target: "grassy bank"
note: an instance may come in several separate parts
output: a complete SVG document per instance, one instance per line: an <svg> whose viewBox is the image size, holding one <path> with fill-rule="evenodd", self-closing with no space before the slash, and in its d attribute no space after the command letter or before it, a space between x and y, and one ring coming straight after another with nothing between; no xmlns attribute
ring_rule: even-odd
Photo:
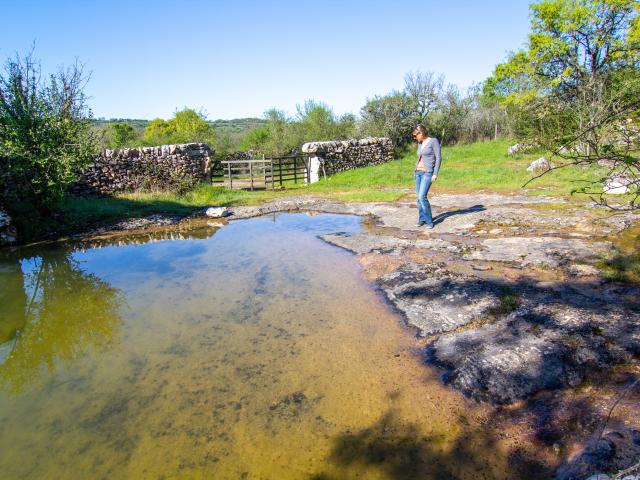
<svg viewBox="0 0 640 480"><path fill-rule="evenodd" d="M381 165L356 169L338 174L309 186L293 185L282 191L263 191L249 192L202 185L184 195L177 195L169 193L146 193L124 194L108 198L67 198L62 206L60 215L54 219L56 234L63 234L127 218L144 216L154 213L184 215L197 209L212 205L230 206L259 204L278 197L293 195L310 195L350 202L377 201L394 201L404 196L411 196L415 152L412 147L397 159ZM439 178L432 189L433 193L491 193L541 195L559 196L569 198L572 190L587 181L597 179L600 172L595 168L582 169L576 168L560 169L532 182L523 190L522 185L532 177L526 170L531 161L542 156L542 152L533 152L512 157L507 155L507 148L512 142L504 140L443 147L443 160Z"/></svg>

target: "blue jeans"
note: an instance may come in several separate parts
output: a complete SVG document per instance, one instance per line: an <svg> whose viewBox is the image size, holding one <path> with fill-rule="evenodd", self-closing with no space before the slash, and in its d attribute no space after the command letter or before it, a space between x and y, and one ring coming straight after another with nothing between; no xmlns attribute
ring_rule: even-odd
<svg viewBox="0 0 640 480"><path fill-rule="evenodd" d="M416 171L414 174L414 178L416 189L419 216L418 223L421 224L433 225L432 214L430 204L427 198L427 195L431 185L433 172L428 172Z"/></svg>

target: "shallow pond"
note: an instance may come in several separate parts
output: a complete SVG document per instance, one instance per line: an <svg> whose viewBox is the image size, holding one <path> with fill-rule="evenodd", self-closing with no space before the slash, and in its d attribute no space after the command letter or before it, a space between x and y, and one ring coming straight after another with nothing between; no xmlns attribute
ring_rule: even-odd
<svg viewBox="0 0 640 480"><path fill-rule="evenodd" d="M473 478L509 478L506 454L484 431L485 414L442 385L435 373L423 365L418 344L364 276L354 256L321 241L317 235L338 231L356 232L364 227L357 216L282 214L273 217L236 221L219 228L200 223L179 231L104 238L88 242L19 249L0 258L0 470L3 478L214 478L218 479Z"/></svg>

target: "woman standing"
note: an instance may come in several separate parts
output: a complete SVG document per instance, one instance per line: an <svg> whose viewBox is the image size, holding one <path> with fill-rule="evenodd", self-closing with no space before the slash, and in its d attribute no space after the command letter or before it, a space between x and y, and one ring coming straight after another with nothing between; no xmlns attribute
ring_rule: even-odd
<svg viewBox="0 0 640 480"><path fill-rule="evenodd" d="M430 204L427 198L427 195L431 185L437 178L441 163L441 149L437 138L429 137L427 128L422 124L418 124L413 131L413 137L418 143L418 148L417 153L418 157L415 168L414 178L416 189L419 216L418 219L417 227L425 226L430 229L434 228Z"/></svg>

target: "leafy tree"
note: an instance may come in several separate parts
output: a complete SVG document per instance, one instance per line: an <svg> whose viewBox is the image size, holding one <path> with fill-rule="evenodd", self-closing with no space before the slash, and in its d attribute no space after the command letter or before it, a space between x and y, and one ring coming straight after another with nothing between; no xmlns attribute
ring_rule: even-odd
<svg viewBox="0 0 640 480"><path fill-rule="evenodd" d="M207 123L205 116L202 112L198 112L192 109L186 108L176 112L170 120L153 119L145 129L142 139L143 143L147 145L155 145L180 143L201 142L214 145L216 141L215 129Z"/></svg>
<svg viewBox="0 0 640 480"><path fill-rule="evenodd" d="M126 123L114 123L109 125L109 138L110 136L109 146L112 148L118 148L122 147L127 146L133 142L137 138L136 133L134 127Z"/></svg>
<svg viewBox="0 0 640 480"><path fill-rule="evenodd" d="M249 151L264 152L270 138L270 131L268 125L261 125L251 130L244 135L239 144L240 150Z"/></svg>
<svg viewBox="0 0 640 480"><path fill-rule="evenodd" d="M392 92L391 94L379 97L378 96L368 100L361 110L361 116L362 120L361 127L363 134L375 136L385 136L390 138L393 142L395 146L399 147L411 141L411 134L415 124L415 116L414 103L410 97L404 93L398 92Z"/></svg>
<svg viewBox="0 0 640 480"><path fill-rule="evenodd" d="M173 118L169 121L173 131L174 141L177 143L202 142L214 144L215 140L215 130L206 122L205 115L201 112L197 112L192 109L186 108L175 113Z"/></svg>
<svg viewBox="0 0 640 480"><path fill-rule="evenodd" d="M638 128L637 119L640 112L640 47L639 22L640 4L633 0L545 0L532 5L532 32L525 50L512 54L506 62L497 66L492 77L485 83L484 92L486 98L497 100L507 107L516 133L523 141L541 145L567 161L562 165L588 164L598 162L609 166L608 175L624 176L631 189L636 195L629 205L633 208L640 208L636 201L640 192L640 168L638 136L632 133ZM592 187L584 187L583 192L597 193ZM606 205L606 198L601 196L600 201Z"/></svg>
<svg viewBox="0 0 640 480"><path fill-rule="evenodd" d="M40 213L48 213L62 197L66 187L75 179L79 170L92 159L95 152L94 139L90 132L90 114L83 91L87 79L78 63L49 76L42 76L40 64L31 52L22 58L18 55L6 61L4 71L0 76L0 175L0 192L6 207L18 217L23 216L34 209Z"/></svg>
<svg viewBox="0 0 640 480"><path fill-rule="evenodd" d="M173 133L173 126L167 121L158 118L150 121L148 126L145 128L142 139L144 144L149 145L159 145L172 143Z"/></svg>

